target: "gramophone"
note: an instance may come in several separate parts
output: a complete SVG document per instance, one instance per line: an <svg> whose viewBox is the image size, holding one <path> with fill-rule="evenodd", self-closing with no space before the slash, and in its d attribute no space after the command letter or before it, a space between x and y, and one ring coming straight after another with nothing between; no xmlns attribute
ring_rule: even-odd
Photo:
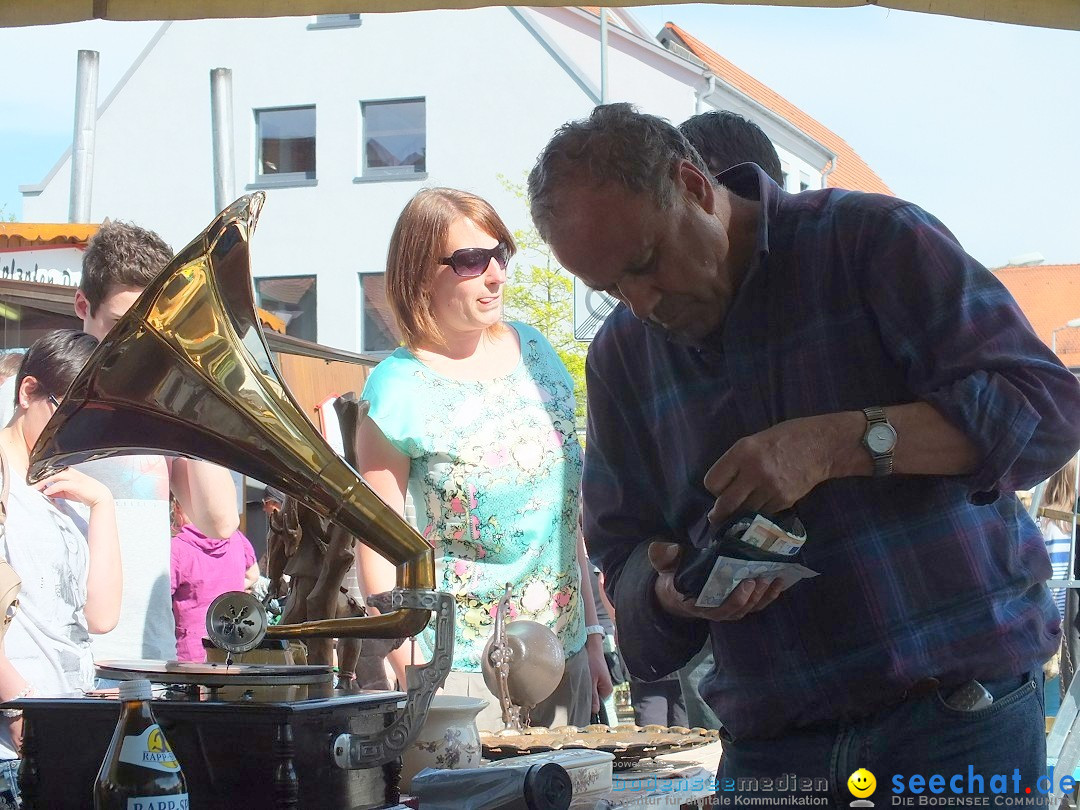
<svg viewBox="0 0 1080 810"><path fill-rule="evenodd" d="M368 488L356 472L336 454L302 412L275 369L254 308L247 247L265 197L258 193L238 199L172 260L109 333L65 395L31 455L30 478L35 482L65 466L119 454L162 453L203 459L243 473L286 492L361 539L397 566L396 589L369 599L380 615L269 626L260 602L242 593L217 602L208 624L213 642L232 653L250 650L263 640L322 637L399 638L418 634L435 614L436 653L428 664L406 669L407 691L340 694L332 688L329 667L277 667L166 662L99 662L99 675L112 678L146 678L175 687L154 709L187 775L194 807L371 808L396 804L397 759L422 726L431 698L451 667L453 600L434 590L434 553L426 541ZM27 808L89 808L90 790L118 712L116 700L29 698L16 704L24 710L24 763L20 776ZM272 687L269 698L256 695L257 687Z"/></svg>

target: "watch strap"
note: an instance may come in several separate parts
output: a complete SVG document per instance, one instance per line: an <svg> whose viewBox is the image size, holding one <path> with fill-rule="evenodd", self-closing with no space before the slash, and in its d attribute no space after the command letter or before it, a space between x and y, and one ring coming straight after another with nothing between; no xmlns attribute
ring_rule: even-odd
<svg viewBox="0 0 1080 810"><path fill-rule="evenodd" d="M597 624L595 625L586 625L585 630L586 636L595 634L603 636L606 636L606 631L602 625Z"/></svg>

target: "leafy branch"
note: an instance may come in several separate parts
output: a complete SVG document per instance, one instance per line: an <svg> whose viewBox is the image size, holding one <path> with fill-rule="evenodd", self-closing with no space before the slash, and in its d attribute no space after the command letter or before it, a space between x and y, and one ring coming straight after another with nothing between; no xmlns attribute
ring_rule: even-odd
<svg viewBox="0 0 1080 810"><path fill-rule="evenodd" d="M585 386L585 360L587 344L576 340L573 331L573 317L574 293L572 277L561 267L534 227L512 231L519 250L512 277L503 293L508 315L538 329L550 342L567 368L574 382L579 426L584 424L586 395ZM498 179L505 189L524 202L526 196L523 184L510 180L500 173Z"/></svg>

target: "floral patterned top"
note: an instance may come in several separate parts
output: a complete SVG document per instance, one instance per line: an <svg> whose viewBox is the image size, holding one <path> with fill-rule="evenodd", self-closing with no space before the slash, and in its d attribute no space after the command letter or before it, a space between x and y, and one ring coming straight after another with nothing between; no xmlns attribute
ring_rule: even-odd
<svg viewBox="0 0 1080 810"><path fill-rule="evenodd" d="M481 381L456 381L430 369L403 347L378 364L368 379L362 396L371 403L370 416L396 448L411 459L408 488L415 504L417 528L434 546L436 555L436 587L455 596L457 610L453 669L479 672L482 652L493 631L495 610L508 582L514 584L508 618L529 618L548 626L559 638L568 656L579 651L585 644L584 619L576 552L582 455L575 431L575 403L572 380L553 348L537 329L518 323L509 323L519 334L522 358L514 370L500 378ZM430 628L418 640L424 653L430 657L434 631Z"/></svg>

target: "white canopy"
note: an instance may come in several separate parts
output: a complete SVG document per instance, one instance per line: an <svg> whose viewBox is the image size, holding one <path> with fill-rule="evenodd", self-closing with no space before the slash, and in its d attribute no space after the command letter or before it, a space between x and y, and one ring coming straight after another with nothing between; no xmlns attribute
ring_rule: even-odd
<svg viewBox="0 0 1080 810"><path fill-rule="evenodd" d="M253 17L294 16L336 13L410 11L437 8L470 8L497 4L480 0L0 0L0 26L21 26L101 19L121 21ZM1044 27L1080 30L1080 2L1076 0L754 0L755 4L828 7L851 7L873 4L888 8ZM630 6L651 4L656 0L621 0L617 3L598 3L602 5ZM546 6L568 5L554 0L535 0L529 5ZM719 0L732 5L731 0Z"/></svg>

